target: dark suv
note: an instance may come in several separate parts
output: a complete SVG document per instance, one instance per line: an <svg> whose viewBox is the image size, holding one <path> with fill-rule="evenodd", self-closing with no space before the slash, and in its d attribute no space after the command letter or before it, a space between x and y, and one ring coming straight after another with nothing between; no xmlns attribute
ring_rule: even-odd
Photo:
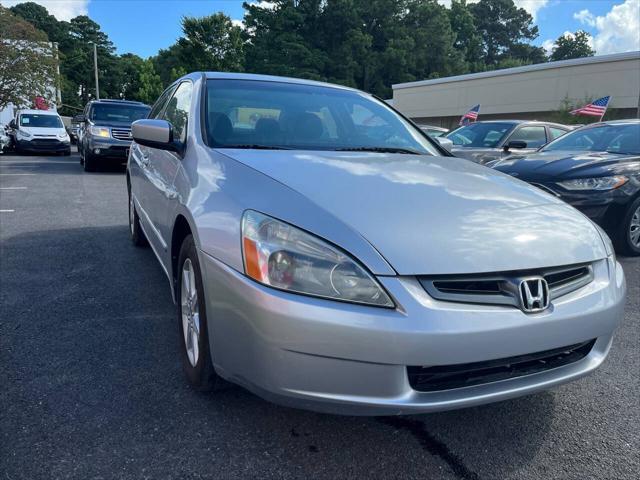
<svg viewBox="0 0 640 480"><path fill-rule="evenodd" d="M84 166L84 171L94 171L100 161L108 161L121 164L126 163L129 149L132 140L131 133L131 125L133 121L144 118L149 114L150 107L140 102L121 100L93 100L86 105L83 115L77 117L80 123L79 132L78 148L80 155L80 161Z"/></svg>

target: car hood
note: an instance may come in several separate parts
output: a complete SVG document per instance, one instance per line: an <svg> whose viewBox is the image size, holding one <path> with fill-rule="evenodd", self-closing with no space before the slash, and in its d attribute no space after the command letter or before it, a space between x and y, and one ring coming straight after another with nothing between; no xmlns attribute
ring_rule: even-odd
<svg viewBox="0 0 640 480"><path fill-rule="evenodd" d="M502 148L486 148L466 147L454 146L451 151L454 156L474 161L474 162L483 164L489 161L501 158L502 154Z"/></svg>
<svg viewBox="0 0 640 480"><path fill-rule="evenodd" d="M94 126L101 127L106 127L119 128L130 129L132 124L132 122L115 121L96 121L92 123Z"/></svg>
<svg viewBox="0 0 640 480"><path fill-rule="evenodd" d="M499 172L458 158L395 154L337 152L229 150L220 151L300 193L354 229L370 242L399 274L428 274L473 273L527 269L591 261L606 256L603 242L593 224L581 214L554 197ZM330 239L328 232L313 232Z"/></svg>
<svg viewBox="0 0 640 480"><path fill-rule="evenodd" d="M504 160L494 165L495 169L511 175L525 181L536 182L560 181L568 179L596 177L628 173L640 173L640 156L602 152L543 151L525 156L516 156Z"/></svg>
<svg viewBox="0 0 640 480"><path fill-rule="evenodd" d="M49 136L54 137L61 133L65 133L67 131L63 128L35 127L20 126L20 130L28 133L32 135L43 136Z"/></svg>

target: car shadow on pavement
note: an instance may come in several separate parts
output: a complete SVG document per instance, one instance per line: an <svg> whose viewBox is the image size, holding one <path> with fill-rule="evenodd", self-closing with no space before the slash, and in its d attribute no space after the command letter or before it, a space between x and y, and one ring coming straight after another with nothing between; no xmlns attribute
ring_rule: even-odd
<svg viewBox="0 0 640 480"><path fill-rule="evenodd" d="M2 243L0 344L0 397L0 430L8 441L0 452L0 464L5 466L8 478L64 477L73 468L75 478L110 477L121 471L135 478L210 478L214 472L227 472L227 477L269 477L352 478L485 478L483 471L501 472L501 478L517 478L537 454L556 413L555 395L547 393L465 410L419 416L375 418L334 416L275 406L238 387L215 394L202 394L189 387L180 367L177 310L172 302L168 282L151 250L132 246L126 225L113 226L51 230L5 236Z"/></svg>

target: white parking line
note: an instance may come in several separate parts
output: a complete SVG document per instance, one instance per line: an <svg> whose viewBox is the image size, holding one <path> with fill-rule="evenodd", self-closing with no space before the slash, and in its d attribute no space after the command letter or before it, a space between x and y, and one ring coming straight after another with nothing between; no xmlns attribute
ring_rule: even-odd
<svg viewBox="0 0 640 480"><path fill-rule="evenodd" d="M16 211L14 210L4 209L0 209L0 213L12 213Z"/></svg>
<svg viewBox="0 0 640 480"><path fill-rule="evenodd" d="M29 175L32 176L37 174L31 173L1 173L0 171L0 176L25 176Z"/></svg>
<svg viewBox="0 0 640 480"><path fill-rule="evenodd" d="M0 187L0 190L25 190L28 188L26 187Z"/></svg>

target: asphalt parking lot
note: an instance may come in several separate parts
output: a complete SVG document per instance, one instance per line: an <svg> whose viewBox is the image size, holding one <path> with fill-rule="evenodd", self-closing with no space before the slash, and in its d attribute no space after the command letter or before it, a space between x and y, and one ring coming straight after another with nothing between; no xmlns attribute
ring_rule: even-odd
<svg viewBox="0 0 640 480"><path fill-rule="evenodd" d="M640 259L622 258L629 284L627 308L608 360L594 375L552 391L496 404L445 413L405 417L370 418L331 416L275 406L237 387L218 394L202 394L191 389L183 377L178 356L178 329L168 283L151 250L134 248L128 237L126 186L122 170L84 174L75 153L72 157L0 156L0 479L239 478L598 479L638 479L640 463Z"/></svg>

